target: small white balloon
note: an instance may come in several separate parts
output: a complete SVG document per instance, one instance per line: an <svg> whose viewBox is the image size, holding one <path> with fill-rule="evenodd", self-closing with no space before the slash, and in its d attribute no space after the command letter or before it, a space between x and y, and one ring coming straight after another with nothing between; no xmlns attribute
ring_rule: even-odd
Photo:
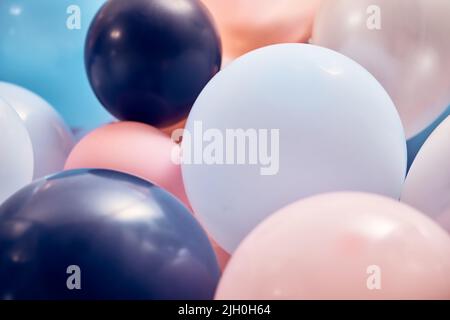
<svg viewBox="0 0 450 320"><path fill-rule="evenodd" d="M434 219L440 224L450 233L450 115L433 132L422 147L414 161L406 179L402 196L402 201L415 207Z"/></svg>
<svg viewBox="0 0 450 320"><path fill-rule="evenodd" d="M15 192L32 181L33 173L33 150L31 141L27 130L23 122L16 112L5 101L0 98L0 188L0 204Z"/></svg>
<svg viewBox="0 0 450 320"><path fill-rule="evenodd" d="M399 199L406 169L406 141L400 118L392 101L386 92L370 73L350 59L329 49L303 44L281 44L258 49L239 58L225 68L210 81L198 98L189 116L182 143L182 169L185 186L192 207L214 239L227 251L232 252L243 238L262 220L280 208L299 199L319 193L337 191L362 191L380 194Z"/></svg>
<svg viewBox="0 0 450 320"><path fill-rule="evenodd" d="M34 179L42 177L62 170L68 155L73 147L74 143L74 138L70 130L56 111L41 97L26 89L10 83L0 82L0 97L4 99L19 115L22 119L31 139L34 153Z"/></svg>

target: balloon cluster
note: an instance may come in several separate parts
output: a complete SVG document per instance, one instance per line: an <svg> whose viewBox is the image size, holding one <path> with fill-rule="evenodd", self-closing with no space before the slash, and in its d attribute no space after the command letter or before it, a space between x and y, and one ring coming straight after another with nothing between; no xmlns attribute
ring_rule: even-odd
<svg viewBox="0 0 450 320"><path fill-rule="evenodd" d="M450 24L446 16L450 9L449 0L260 0L5 0L0 2L0 245L0 299L450 299L450 109L445 111L450 102Z"/></svg>

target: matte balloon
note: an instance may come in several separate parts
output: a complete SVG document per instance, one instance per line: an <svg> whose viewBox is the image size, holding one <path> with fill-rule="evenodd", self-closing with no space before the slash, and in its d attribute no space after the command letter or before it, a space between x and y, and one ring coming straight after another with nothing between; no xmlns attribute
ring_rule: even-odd
<svg viewBox="0 0 450 320"><path fill-rule="evenodd" d="M32 180L34 163L33 156L33 147L27 130L23 122L17 113L4 100L0 98L0 131L1 135L0 142L0 204L12 194Z"/></svg>
<svg viewBox="0 0 450 320"><path fill-rule="evenodd" d="M450 21L447 16L450 11L450 1L446 0L325 0L315 20L313 43L336 50L354 59L368 69L381 83L391 96L401 116L408 139L427 127L443 112L450 102L450 58L450 42L448 38L450 31Z"/></svg>
<svg viewBox="0 0 450 320"><path fill-rule="evenodd" d="M201 0L211 12L218 26L223 42L225 56L229 58L235 58L251 50L272 44L290 42L307 42L311 35L314 16L317 10L321 0L247 0Z"/></svg>
<svg viewBox="0 0 450 320"><path fill-rule="evenodd" d="M146 181L127 174L106 170L74 170L60 173L37 181L16 193L0 207L0 297L19 300L24 299L209 299L213 296L219 276L219 271L215 257L206 235L184 206L167 192ZM81 290L68 290L77 282L72 279L78 267Z"/></svg>
<svg viewBox="0 0 450 320"><path fill-rule="evenodd" d="M0 82L0 95L19 115L23 121L28 131L33 146L34 160L34 179L42 177L49 174L58 172L62 170L68 155L74 144L74 138L70 130L59 115L47 102L37 95L25 89L15 85L3 82Z"/></svg>
<svg viewBox="0 0 450 320"><path fill-rule="evenodd" d="M128 173L143 178L160 186L170 192L190 208L183 186L180 166L172 162L172 154L175 149L176 145L168 136L157 129L144 124L132 122L119 122L102 127L85 136L75 147L68 158L65 167L66 169L95 168L109 169ZM212 242L213 247L219 261L220 266L224 268L230 256L216 244Z"/></svg>
<svg viewBox="0 0 450 320"><path fill-rule="evenodd" d="M182 171L187 194L194 211L198 215L208 231L221 246L229 252L233 251L245 235L272 212L298 199L319 193L348 190L378 193L399 199L406 168L406 143L403 129L394 105L382 86L363 68L343 55L324 48L303 44L281 44L256 50L236 60L220 72L205 88L196 102L189 117L183 139Z"/></svg>
<svg viewBox="0 0 450 320"><path fill-rule="evenodd" d="M109 121L112 117L102 108L91 89L85 72L83 55L84 45L89 24L98 10L105 0L1 0L0 8L0 80L17 84L26 88L41 96L53 106L63 117L71 127L84 128L92 128Z"/></svg>
<svg viewBox="0 0 450 320"><path fill-rule="evenodd" d="M443 123L434 131L425 143L418 154L408 174L402 195L402 201L407 203L419 209L437 221L450 233L450 117L449 115Z"/></svg>
<svg viewBox="0 0 450 320"><path fill-rule="evenodd" d="M191 107L197 96L213 75L219 70L221 63L221 50L219 38L207 12L196 0L179 0L175 1L159 0L111 0L99 11L90 28L85 52L86 66L91 84L96 94L107 110L121 120L138 121L162 128L177 123L187 116Z"/></svg>
<svg viewBox="0 0 450 320"><path fill-rule="evenodd" d="M450 105L445 112L428 127L419 134L415 136L407 141L408 159L408 170L409 170L417 155L419 151L425 142L429 137L434 130L450 115Z"/></svg>
<svg viewBox="0 0 450 320"><path fill-rule="evenodd" d="M274 214L257 227L243 242L233 256L220 282L216 295L217 299L406 299L450 299L450 238L443 229L418 211L397 201L375 195L354 193L337 193L317 196L294 203Z"/></svg>

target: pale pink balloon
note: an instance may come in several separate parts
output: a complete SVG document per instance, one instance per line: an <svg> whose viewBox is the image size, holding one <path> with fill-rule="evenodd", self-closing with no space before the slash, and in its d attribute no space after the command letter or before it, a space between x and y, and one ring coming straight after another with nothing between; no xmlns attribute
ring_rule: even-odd
<svg viewBox="0 0 450 320"><path fill-rule="evenodd" d="M212 14L215 21L219 29L222 40L224 52L226 59L235 58L247 52L270 44L290 42L305 42L309 40L312 30L313 18L321 0L202 0Z"/></svg>
<svg viewBox="0 0 450 320"><path fill-rule="evenodd" d="M406 179L402 196L402 201L415 207L434 219L450 233L450 117L447 117L444 121L431 135L422 147L414 161Z"/></svg>
<svg viewBox="0 0 450 320"><path fill-rule="evenodd" d="M358 193L336 193L316 196L295 203L277 212L262 223L246 238L234 254L223 275L216 294L216 299L450 299L450 238L447 233L431 220L411 207L394 200L374 195Z"/></svg>
<svg viewBox="0 0 450 320"><path fill-rule="evenodd" d="M157 129L145 124L133 122L117 122L99 128L88 134L74 147L65 164L65 169L92 168L99 168L115 170L131 174L142 178L160 186L170 192L180 200L190 209L191 207L186 196L182 179L180 166L172 160L172 152L176 145L168 135ZM221 267L225 266L230 256L213 241L211 241Z"/></svg>

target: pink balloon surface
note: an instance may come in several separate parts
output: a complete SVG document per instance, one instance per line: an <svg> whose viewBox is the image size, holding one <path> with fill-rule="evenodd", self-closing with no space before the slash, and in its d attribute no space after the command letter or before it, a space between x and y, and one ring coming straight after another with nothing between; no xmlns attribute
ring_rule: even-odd
<svg viewBox="0 0 450 320"><path fill-rule="evenodd" d="M450 299L450 238L447 233L431 220L411 207L394 200L375 195L359 193L336 193L321 195L302 200L282 209L260 224L243 242L234 254L223 275L216 294L216 299L422 299Z"/></svg>

